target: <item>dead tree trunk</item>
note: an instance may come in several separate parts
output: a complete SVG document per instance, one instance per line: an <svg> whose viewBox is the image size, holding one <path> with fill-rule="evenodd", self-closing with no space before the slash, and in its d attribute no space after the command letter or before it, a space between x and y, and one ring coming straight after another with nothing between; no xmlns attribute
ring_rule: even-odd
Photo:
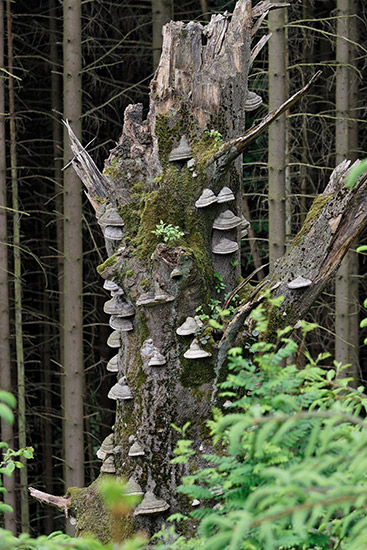
<svg viewBox="0 0 367 550"><path fill-rule="evenodd" d="M191 422L187 434L198 453L210 452L210 442L205 426L214 403L215 389L229 344L234 341L258 295L254 293L247 305L242 306L219 342L211 328L196 319L197 308L217 297L214 273L221 275L227 293L236 288L240 281L239 246L247 227L241 209L241 153L270 123L307 91L309 84L255 127L242 136L246 111L262 101L259 96L247 93L247 77L251 61L251 38L265 12L278 4L263 1L252 10L250 0L239 0L233 15L214 15L206 28L197 23L171 22L165 26L161 61L151 85L150 108L146 120L142 120L142 105L131 105L126 110L122 136L107 161L102 175L71 132L75 168L84 183L104 234L109 258L98 269L113 297L104 304L113 331L108 342L117 352L106 368L116 372L118 382L109 395L116 400L116 419L112 436L102 447L99 454L104 460L102 472L115 473L139 484L144 494L143 502L120 525L122 536L128 536L135 530L156 531L169 513L190 509L191 503L176 490L188 468L200 466L200 458L191 466L171 464L178 435L171 426ZM338 178L339 185L320 197L289 253L290 262L280 261L269 279L268 286L287 295L291 323L304 312L332 274L353 237L365 225L366 212L357 210L366 198L360 187L347 193ZM71 489L70 513L77 517L79 533L93 531L105 542L112 535L109 516L101 511L94 483L89 489ZM153 233L161 221L178 228L184 234L175 241L166 242ZM286 284L299 275L309 279L311 284L304 290L290 291ZM328 246L322 246L328 230Z"/></svg>

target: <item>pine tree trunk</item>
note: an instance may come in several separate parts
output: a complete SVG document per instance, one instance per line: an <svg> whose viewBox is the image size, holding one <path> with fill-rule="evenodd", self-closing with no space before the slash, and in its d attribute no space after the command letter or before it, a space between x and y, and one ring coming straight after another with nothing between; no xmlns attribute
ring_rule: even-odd
<svg viewBox="0 0 367 550"><path fill-rule="evenodd" d="M162 35L163 25L173 19L173 4L172 0L152 0L152 39L153 61L153 69L155 70L157 67L161 56L162 40Z"/></svg>
<svg viewBox="0 0 367 550"><path fill-rule="evenodd" d="M82 213L81 184L75 173L70 168L64 171L64 387L64 437L65 481L66 487L74 486L82 487L84 483L84 433L83 410L84 380L83 349L82 273ZM71 123L77 136L81 134L81 0L66 0L63 2L64 26L63 48L64 54L64 115ZM64 139L64 165L68 164L72 156L66 133ZM73 530L68 524L68 532L72 534Z"/></svg>
<svg viewBox="0 0 367 550"><path fill-rule="evenodd" d="M286 221L286 183L285 179L286 171L286 115L282 114L269 128L268 163L268 174L269 188L268 192L269 214L269 259L271 267L285 253ZM269 30L272 34L269 43L269 112L276 108L286 100L286 55L285 32L285 9L277 9L269 13Z"/></svg>
<svg viewBox="0 0 367 550"><path fill-rule="evenodd" d="M337 26L336 59L337 63L336 76L336 125L335 132L336 164L340 163L343 159L351 156L350 129L350 82L351 78L350 59L350 46L348 41L350 34L350 11L349 0L337 0ZM355 355L356 336L355 329L358 322L358 305L355 301L355 297L351 283L351 277L356 268L352 251L345 256L335 280L335 331L336 335L335 346L335 358L343 364L352 364L348 373L358 381L358 366Z"/></svg>
<svg viewBox="0 0 367 550"><path fill-rule="evenodd" d="M6 207L7 203L6 182L6 139L5 116L5 79L2 78L0 82L0 203L1 207L0 210L0 385L1 389L10 392L12 391L10 352L9 315L8 270L8 249L7 212ZM4 496L4 502L13 508L13 513L5 512L4 523L6 528L16 535L15 511L16 513L15 486L15 481L14 476L10 477L4 475L2 481L7 492ZM4 68L4 7L3 0L0 0L0 66ZM13 427L2 419L1 422L1 440L7 443L10 448L14 448L13 435Z"/></svg>
<svg viewBox="0 0 367 550"><path fill-rule="evenodd" d="M10 156L12 191L13 229L14 286L15 341L17 370L18 430L18 444L21 449L27 446L26 430L25 381L22 316L21 259L20 225L21 217L19 210L18 181L18 176L16 142L15 105L13 66L13 48L12 17L10 0L7 0L8 61L9 77L9 98ZM29 532L29 510L27 486L28 488L27 464L25 459L21 456L23 466L20 470L20 492L21 532Z"/></svg>

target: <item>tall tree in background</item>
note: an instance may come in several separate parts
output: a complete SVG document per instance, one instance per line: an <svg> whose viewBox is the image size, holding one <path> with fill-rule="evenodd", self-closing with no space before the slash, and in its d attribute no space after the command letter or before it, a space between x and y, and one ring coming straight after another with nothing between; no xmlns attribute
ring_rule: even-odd
<svg viewBox="0 0 367 550"><path fill-rule="evenodd" d="M8 242L7 219L6 162L6 139L5 116L5 76L1 74L0 79L0 385L1 389L10 392L12 391L9 319L8 264ZM16 534L16 530L15 515L16 511L15 488L15 480L14 476L10 477L3 475L3 484L7 492L4 497L4 502L13 508L13 513L5 512L5 528ZM0 2L0 67L5 67L4 56L4 46L5 42L4 29L4 4L2 0ZM6 442L11 448L14 448L13 439L13 427L6 422L1 418L1 433L2 441Z"/></svg>
<svg viewBox="0 0 367 550"><path fill-rule="evenodd" d="M164 24L173 19L173 0L151 0L152 4L152 37L153 59L153 65L154 71L157 67L160 59L161 54L162 42L162 29Z"/></svg>
<svg viewBox="0 0 367 550"><path fill-rule="evenodd" d="M336 69L336 96L335 100L336 108L335 137L336 165L344 159L353 155L350 128L350 118L351 114L350 103L351 99L350 86L351 81L354 77L351 67L350 46L350 32L352 11L350 0L337 0L337 8ZM351 277L356 270L355 266L356 260L354 253L349 251L336 275L335 290L335 331L336 335L335 346L335 359L345 364L353 364L351 373L357 382L358 373L355 353L353 348L358 347L358 329L356 333L356 319L358 321L358 306L354 300L355 296L352 290Z"/></svg>
<svg viewBox="0 0 367 550"><path fill-rule="evenodd" d="M7 23L8 45L9 91L9 123L10 145L10 162L12 187L13 241L14 275L14 306L16 361L17 365L18 431L18 444L20 448L26 447L27 443L25 392L25 373L23 339L22 306L22 276L21 253L20 225L21 217L19 209L18 170L17 161L17 138L15 118L15 101L13 67L13 38L11 4L10 0L7 0ZM26 460L22 457L23 466L20 470L20 492L21 526L22 532L29 532L28 478Z"/></svg>
<svg viewBox="0 0 367 550"><path fill-rule="evenodd" d="M271 268L277 260L284 254L285 248L286 226L286 185L285 181L286 159L286 114L284 114L269 127L268 174L269 228L269 256ZM285 29L285 9L277 9L269 13L269 30L272 34L269 40L269 111L273 111L286 100L286 52Z"/></svg>
<svg viewBox="0 0 367 550"><path fill-rule="evenodd" d="M83 346L82 272L82 213L81 182L71 168L64 171L64 362L63 369L64 389L64 436L65 482L66 487L75 486L82 487L84 483L84 433L83 410L84 381ZM81 0L64 0L63 5L63 21L64 29L63 42L64 64L63 72L64 116L69 121L77 135L81 136L82 89L81 82ZM72 156L68 142L67 134L64 134L64 165L69 164Z"/></svg>

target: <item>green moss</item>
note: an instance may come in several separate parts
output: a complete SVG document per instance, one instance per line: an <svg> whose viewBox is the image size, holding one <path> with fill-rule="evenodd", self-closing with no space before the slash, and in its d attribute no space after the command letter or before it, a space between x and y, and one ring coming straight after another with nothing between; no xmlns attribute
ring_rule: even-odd
<svg viewBox="0 0 367 550"><path fill-rule="evenodd" d="M117 168L113 166L108 166L106 167L105 167L102 173L115 181L117 181L121 180L122 176L122 175L121 171Z"/></svg>
<svg viewBox="0 0 367 550"><path fill-rule="evenodd" d="M333 194L322 194L316 197L308 213L305 221L302 227L298 233L293 240L292 245L296 245L300 244L305 236L309 230L313 222L320 214L325 206L330 200L333 196Z"/></svg>
<svg viewBox="0 0 367 550"><path fill-rule="evenodd" d="M112 534L112 518L108 510L106 509L98 491L99 480L98 479L87 488L79 488L75 487L69 488L67 494L71 496L70 510L72 515L78 518L76 529L78 535L85 536L92 535L99 539L104 544L110 542Z"/></svg>
<svg viewBox="0 0 367 550"><path fill-rule="evenodd" d="M176 242L174 246L181 246L187 254L192 254L195 258L199 270L204 276L207 281L211 281L213 276L211 261L208 255L205 239L205 227L193 207L201 188L206 184L200 184L199 178L194 178L186 166L180 170L177 166L169 164L161 175L158 189L144 192L139 184L132 189L130 203L119 208L119 212L125 222L126 237L132 242L137 257L144 262L150 262L152 254L158 243L162 242L160 238L152 233L161 220L165 223L178 227L186 234L183 238Z"/></svg>
<svg viewBox="0 0 367 550"><path fill-rule="evenodd" d="M101 274L106 268L111 267L117 263L117 255L116 253L114 254L105 260L105 262L104 262L98 266L97 265L97 270L98 274Z"/></svg>
<svg viewBox="0 0 367 550"><path fill-rule="evenodd" d="M213 362L211 358L205 359L191 360L187 360L184 358L181 359L182 369L180 380L183 387L189 387L194 388L210 382L215 378L215 373L214 369Z"/></svg>
<svg viewBox="0 0 367 550"><path fill-rule="evenodd" d="M151 286L151 281L147 278L146 278L142 280L141 279L140 284L141 288L146 292L150 290Z"/></svg>

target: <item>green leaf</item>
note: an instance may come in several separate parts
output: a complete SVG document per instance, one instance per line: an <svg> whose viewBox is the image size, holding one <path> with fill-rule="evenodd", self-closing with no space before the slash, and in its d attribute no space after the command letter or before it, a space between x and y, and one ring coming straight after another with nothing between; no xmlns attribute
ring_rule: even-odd
<svg viewBox="0 0 367 550"><path fill-rule="evenodd" d="M14 408L16 407L16 400L14 396L10 393L6 391L2 390L0 390L0 400L7 404L9 407Z"/></svg>
<svg viewBox="0 0 367 550"><path fill-rule="evenodd" d="M367 159L365 159L354 165L350 170L347 177L346 188L351 189L355 186L357 182L362 175L367 172Z"/></svg>
<svg viewBox="0 0 367 550"><path fill-rule="evenodd" d="M12 425L14 421L14 416L12 411L9 407L9 406L3 403L0 403L0 417L4 419L9 425Z"/></svg>

